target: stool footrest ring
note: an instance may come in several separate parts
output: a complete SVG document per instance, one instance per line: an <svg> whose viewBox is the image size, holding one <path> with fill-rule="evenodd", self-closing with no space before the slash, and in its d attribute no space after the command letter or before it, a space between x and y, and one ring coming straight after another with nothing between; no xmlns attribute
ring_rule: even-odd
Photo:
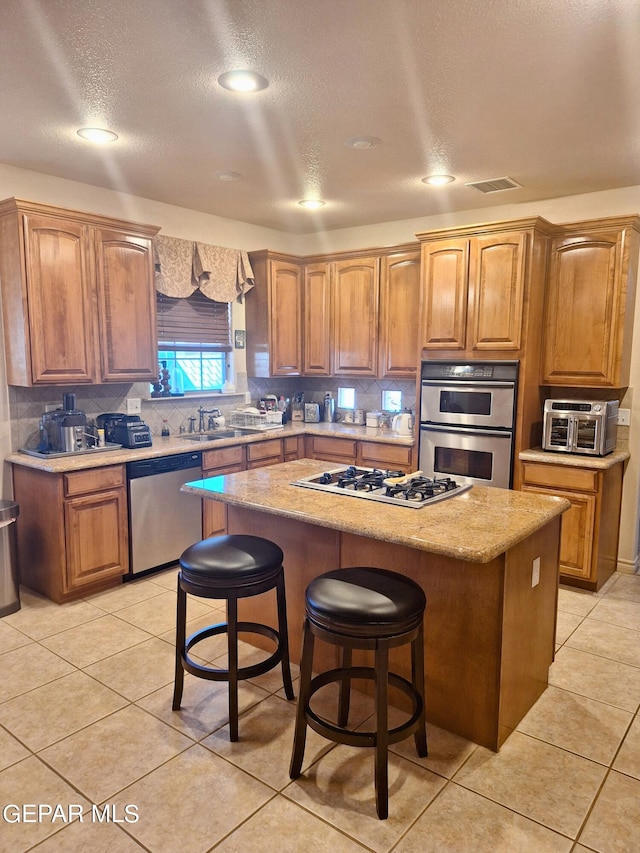
<svg viewBox="0 0 640 853"><path fill-rule="evenodd" d="M343 667L324 672L311 679L308 700L305 707L308 725L319 734L337 742L353 746L365 746L374 747L377 743L376 732L353 732L322 719L310 707L310 700L317 691L328 684L353 678L374 680L377 675L373 667ZM410 682L391 671L388 675L388 684L400 690L412 700L412 716L401 725L388 730L388 744L398 743L417 730L423 711L423 701Z"/></svg>
<svg viewBox="0 0 640 853"><path fill-rule="evenodd" d="M269 671L282 661L284 650L281 643L279 632L269 626L251 622L237 622L238 633L250 633L265 636L274 641L277 645L276 650L264 660L250 666L238 668L237 675L238 680L243 680L261 675ZM208 680L225 682L229 680L229 670L204 666L195 662L188 656L188 652L201 641L209 637L226 633L228 627L227 623L222 623L199 630L191 635L186 641L184 650L181 655L184 669L192 674Z"/></svg>

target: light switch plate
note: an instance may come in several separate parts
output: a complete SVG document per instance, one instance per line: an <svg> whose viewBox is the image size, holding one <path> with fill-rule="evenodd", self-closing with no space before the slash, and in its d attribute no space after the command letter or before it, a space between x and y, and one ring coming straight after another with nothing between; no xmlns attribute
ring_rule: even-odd
<svg viewBox="0 0 640 853"><path fill-rule="evenodd" d="M141 414L141 398L126 398L126 412L128 415Z"/></svg>
<svg viewBox="0 0 640 853"><path fill-rule="evenodd" d="M619 408L618 413L618 425L623 426L630 426L630 409L624 408Z"/></svg>

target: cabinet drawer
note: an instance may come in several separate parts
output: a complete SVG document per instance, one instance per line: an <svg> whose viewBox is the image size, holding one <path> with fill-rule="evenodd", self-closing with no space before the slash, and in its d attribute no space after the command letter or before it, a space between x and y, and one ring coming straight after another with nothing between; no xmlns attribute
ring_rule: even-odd
<svg viewBox="0 0 640 853"><path fill-rule="evenodd" d="M123 465L117 465L67 473L63 475L65 496L71 496L99 491L125 485L125 470Z"/></svg>
<svg viewBox="0 0 640 853"><path fill-rule="evenodd" d="M559 489L596 492L598 488L598 470L549 465L542 463L530 463L524 462L523 482L527 484Z"/></svg>
<svg viewBox="0 0 640 853"><path fill-rule="evenodd" d="M269 458L280 457L282 453L282 443L280 439L274 439L263 441L253 444L247 445L247 462L257 461Z"/></svg>
<svg viewBox="0 0 640 853"><path fill-rule="evenodd" d="M354 440L319 437L314 437L312 446L314 458L325 459L333 459L338 457L354 464L356 460L357 450L356 441Z"/></svg>
<svg viewBox="0 0 640 853"><path fill-rule="evenodd" d="M386 465L409 466L411 459L411 455L412 449L409 447L363 441L359 443L360 451L360 456L362 464L367 467L375 467L382 464Z"/></svg>
<svg viewBox="0 0 640 853"><path fill-rule="evenodd" d="M242 465L245 461L245 448L242 444L237 446L221 448L217 450L209 450L203 452L202 464L203 472L233 465Z"/></svg>

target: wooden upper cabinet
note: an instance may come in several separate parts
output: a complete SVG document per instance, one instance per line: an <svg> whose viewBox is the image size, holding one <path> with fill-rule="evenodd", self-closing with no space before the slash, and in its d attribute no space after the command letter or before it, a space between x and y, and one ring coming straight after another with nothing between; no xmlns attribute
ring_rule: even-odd
<svg viewBox="0 0 640 853"><path fill-rule="evenodd" d="M543 384L550 385L621 388L628 386L637 268L640 221L638 217L577 223L562 227L562 233L552 240L545 331Z"/></svg>
<svg viewBox="0 0 640 853"><path fill-rule="evenodd" d="M361 376L376 376L378 365L379 262L377 256L334 262L332 279L334 375Z"/></svg>
<svg viewBox="0 0 640 853"><path fill-rule="evenodd" d="M151 238L159 228L13 199L0 202L0 273L8 383L21 386L150 380L157 374L155 299Z"/></svg>
<svg viewBox="0 0 640 853"><path fill-rule="evenodd" d="M156 314L151 239L131 237L127 233L100 229L95 234L99 337L101 354L102 377L104 381L154 381L157 376L157 345Z"/></svg>
<svg viewBox="0 0 640 853"><path fill-rule="evenodd" d="M249 376L266 378L272 376L296 376L302 373L302 276L300 264L293 258L263 250L249 255L257 285L247 294L245 304L247 339L247 371Z"/></svg>
<svg viewBox="0 0 640 853"><path fill-rule="evenodd" d="M331 307L330 264L325 262L304 265L303 296L304 327L303 344L303 375L330 376L332 372L331 365Z"/></svg>
<svg viewBox="0 0 640 853"><path fill-rule="evenodd" d="M466 343L467 306L468 300L469 239L453 239L427 242L422 245L422 346L431 349L464 350Z"/></svg>
<svg viewBox="0 0 640 853"><path fill-rule="evenodd" d="M475 351L488 350L517 350L521 349L524 293L525 283L526 233L515 231L475 237L471 240L469 272L469 314L467 347Z"/></svg>
<svg viewBox="0 0 640 853"><path fill-rule="evenodd" d="M421 259L420 250L410 251L385 256L381 259L380 290L379 347L379 365L378 376L382 378L415 379L420 356L418 342L420 291L420 271Z"/></svg>
<svg viewBox="0 0 640 853"><path fill-rule="evenodd" d="M26 272L23 282L28 309L25 317L27 324L20 337L31 342L29 349L21 346L17 361L27 367L22 357L31 362L30 368L18 374L29 375L34 383L87 383L96 380L91 303L90 270L88 228L78 223L64 223L52 217L27 215L23 218ZM9 359L12 378L16 367L15 360ZM14 322L18 323L21 318L15 317ZM8 335L15 329L13 324Z"/></svg>
<svg viewBox="0 0 640 853"><path fill-rule="evenodd" d="M527 236L523 231L498 231L494 233L425 242L422 248L423 276L422 328L422 347L433 350L454 350L471 352L496 351L516 351L520 349L524 298Z"/></svg>

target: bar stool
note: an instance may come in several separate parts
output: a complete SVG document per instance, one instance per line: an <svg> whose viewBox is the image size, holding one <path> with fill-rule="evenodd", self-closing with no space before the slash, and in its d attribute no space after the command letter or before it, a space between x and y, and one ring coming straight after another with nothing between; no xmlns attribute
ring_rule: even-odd
<svg viewBox="0 0 640 853"><path fill-rule="evenodd" d="M176 650L174 690L172 708L178 711L181 703L185 670L195 676L209 680L229 682L229 724L231 741L238 741L238 681L258 676L281 664L283 681L286 697L290 700L294 698L290 669L282 550L275 543L263 538L247 535L226 535L203 540L187 548L180 557L177 590ZM200 597L226 600L227 621L199 630L186 639L186 593ZM238 599L260 594L275 588L277 597L278 629L252 622L238 622ZM227 633L228 669L220 669L201 665L189 658L189 651L202 640L223 633ZM256 664L245 667L238 667L238 632L258 634L268 637L276 643L276 649L268 658Z"/></svg>
<svg viewBox="0 0 640 853"><path fill-rule="evenodd" d="M290 775L293 780L300 775L305 747L307 725L322 736L337 743L375 748L375 775L376 809L380 820L388 817L388 746L413 734L418 756L427 756L424 696L424 636L423 619L426 601L422 587L398 573L373 568L355 567L325 573L312 581L306 589L306 614L304 622L299 694ZM375 731L353 732L346 729L349 711L350 682L352 678L372 679L374 683L375 709ZM337 726L318 716L310 707L310 700L320 688L332 682L339 682ZM342 648L342 666L312 677L314 637ZM388 684L400 689L411 701L411 717L401 725L388 730ZM389 671L389 649L411 643L411 682ZM374 667L352 667L352 649L374 649Z"/></svg>

